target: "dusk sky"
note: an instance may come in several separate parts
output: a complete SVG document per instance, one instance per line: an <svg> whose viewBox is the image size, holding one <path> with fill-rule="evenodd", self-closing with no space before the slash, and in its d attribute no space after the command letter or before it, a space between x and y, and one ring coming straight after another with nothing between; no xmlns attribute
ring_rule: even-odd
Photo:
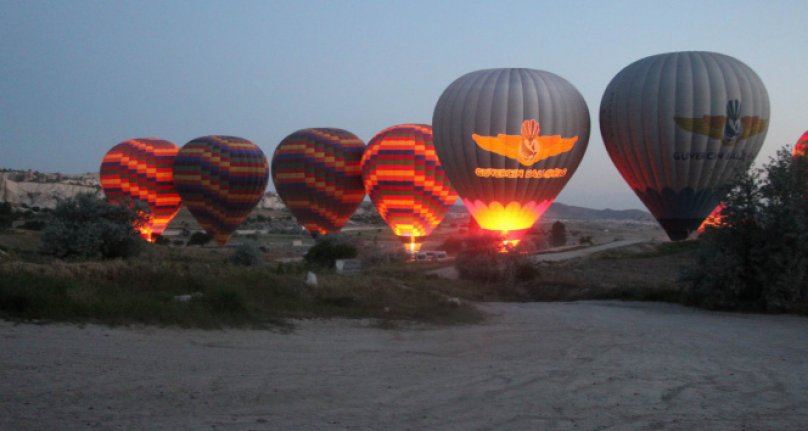
<svg viewBox="0 0 808 431"><path fill-rule="evenodd" d="M550 71L567 79L584 95L592 120L592 134L582 164L557 200L563 203L598 208L644 208L614 167L603 146L598 121L599 102L608 83L624 67L640 58L665 52L689 50L715 51L732 56L752 67L766 84L771 102L771 125L757 163L765 162L780 147L793 144L808 127L808 56L804 55L808 44L808 1L487 1L80 1L32 1L0 0L0 167L70 173L96 171L105 152L119 141L137 137L159 137L181 145L196 137L213 134L239 135L256 143L270 158L276 145L288 134L305 127L339 127L353 132L365 141L381 130L397 123L430 123L437 98L448 85L463 74L484 68L525 67Z"/></svg>

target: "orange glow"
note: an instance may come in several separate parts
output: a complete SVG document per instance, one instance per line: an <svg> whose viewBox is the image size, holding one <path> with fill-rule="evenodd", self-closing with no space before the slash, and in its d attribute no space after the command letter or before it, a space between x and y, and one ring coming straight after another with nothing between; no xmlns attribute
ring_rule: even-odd
<svg viewBox="0 0 808 431"><path fill-rule="evenodd" d="M404 243L405 241L405 250L412 255L420 251L422 244L421 242L416 240L416 237L412 236L414 237L409 237L409 242L405 236L401 238Z"/></svg>
<svg viewBox="0 0 808 431"><path fill-rule="evenodd" d="M427 234L424 229L419 226L412 224L405 224L397 223L392 226L395 235L401 237L415 237L426 236Z"/></svg>
<svg viewBox="0 0 808 431"><path fill-rule="evenodd" d="M477 200L473 202L464 198L463 201L467 209L475 219L482 229L504 232L520 231L531 228L552 203L552 200L546 200L538 203L534 201L529 201L523 204L513 201L504 206L500 203L496 201L487 203Z"/></svg>
<svg viewBox="0 0 808 431"><path fill-rule="evenodd" d="M793 151L793 157L808 157L808 137L800 140L796 145ZM804 136L808 134L807 132Z"/></svg>
<svg viewBox="0 0 808 431"><path fill-rule="evenodd" d="M720 203L714 209L702 223L697 230L697 235L702 235L705 231L707 227L719 227L722 223L722 215L721 213L725 207L724 203Z"/></svg>
<svg viewBox="0 0 808 431"><path fill-rule="evenodd" d="M156 241L155 240L152 235L153 235L154 231L150 227L144 226L139 229L140 236L146 241L150 243L154 243Z"/></svg>

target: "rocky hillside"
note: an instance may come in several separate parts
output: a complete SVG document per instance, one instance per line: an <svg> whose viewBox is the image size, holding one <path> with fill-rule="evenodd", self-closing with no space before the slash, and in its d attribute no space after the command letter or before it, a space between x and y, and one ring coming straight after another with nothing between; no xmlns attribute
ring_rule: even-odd
<svg viewBox="0 0 808 431"><path fill-rule="evenodd" d="M61 200L74 196L79 193L92 193L101 194L98 174L89 173L78 175L68 175L56 173L42 173L34 171L20 171L0 170L0 202L8 202L17 207L53 208ZM567 205L556 202L548 209L543 220L620 220L653 221L652 217L648 212L640 210L601 210ZM257 210L269 210L282 211L286 208L276 193L268 191L259 203ZM364 201L356 213L358 219L366 216L375 219L376 212L369 201ZM451 209L447 219L462 218L468 214L462 205L455 205Z"/></svg>
<svg viewBox="0 0 808 431"><path fill-rule="evenodd" d="M76 195L80 193L91 193L101 195L101 191L98 174L88 173L77 175L68 175L57 173L44 173L33 171L0 170L0 202L7 202L16 207L54 208L59 201ZM273 192L267 192L258 205L258 209L275 210L283 210L285 207L279 197Z"/></svg>
<svg viewBox="0 0 808 431"><path fill-rule="evenodd" d="M0 173L0 202L7 202L16 207L54 208L59 201L76 195L80 193L87 193L100 194L100 187L97 175L89 174L75 175L49 174L32 171L5 171Z"/></svg>

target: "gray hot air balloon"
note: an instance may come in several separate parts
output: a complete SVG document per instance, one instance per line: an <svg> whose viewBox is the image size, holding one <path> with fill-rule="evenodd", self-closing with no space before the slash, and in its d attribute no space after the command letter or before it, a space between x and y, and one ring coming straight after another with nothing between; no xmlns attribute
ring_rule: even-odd
<svg viewBox="0 0 808 431"><path fill-rule="evenodd" d="M672 240L684 239L701 224L723 197L719 191L721 186L749 167L762 146L769 123L769 100L765 87L756 73L742 62L722 54L706 52L677 52L651 56L631 64L618 73L608 86L601 101L600 118L601 133L609 155L623 177L664 228Z"/></svg>
<svg viewBox="0 0 808 431"><path fill-rule="evenodd" d="M510 232L529 229L546 210L576 170L587 147L590 129L590 118L584 99L568 81L552 73L529 69L492 69L473 72L460 77L445 90L437 102L433 118L434 145L444 170L469 211L483 229Z"/></svg>

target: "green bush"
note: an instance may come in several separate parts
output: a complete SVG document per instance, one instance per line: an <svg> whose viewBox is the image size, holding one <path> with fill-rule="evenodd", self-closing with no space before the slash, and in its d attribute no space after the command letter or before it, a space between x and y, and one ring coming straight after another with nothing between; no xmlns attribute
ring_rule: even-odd
<svg viewBox="0 0 808 431"><path fill-rule="evenodd" d="M11 227L13 222L16 218L11 206L8 202L2 202L0 205L0 228L4 228Z"/></svg>
<svg viewBox="0 0 808 431"><path fill-rule="evenodd" d="M213 238L211 235L204 232L194 232L190 237L185 246L192 246L196 245L203 246L210 242Z"/></svg>
<svg viewBox="0 0 808 431"><path fill-rule="evenodd" d="M327 268L333 268L337 259L348 259L357 257L358 253L357 248L351 244L334 237L325 236L318 239L314 246L309 249L304 257L307 263Z"/></svg>
<svg viewBox="0 0 808 431"><path fill-rule="evenodd" d="M789 151L783 150L761 170L750 169L730 189L724 202L725 208L718 226L706 229L699 242L697 265L683 277L689 285L688 296L691 303L709 308L778 311L790 311L803 307L808 300L808 198L808 164L804 158L794 159Z"/></svg>
<svg viewBox="0 0 808 431"><path fill-rule="evenodd" d="M553 247L558 247L563 246L567 244L567 234L565 225L561 221L557 221L552 225L551 232L551 236L550 241Z"/></svg>
<svg viewBox="0 0 808 431"><path fill-rule="evenodd" d="M254 266L258 265L264 261L264 255L257 244L251 241L246 241L236 246L230 257L231 262L237 265L250 266Z"/></svg>
<svg viewBox="0 0 808 431"><path fill-rule="evenodd" d="M80 194L72 198L60 202L50 214L42 233L42 252L61 258L71 257L88 258L107 258L128 257L139 253L142 241L136 228L142 226L147 209L140 205L134 204L129 205L113 204L89 194Z"/></svg>

